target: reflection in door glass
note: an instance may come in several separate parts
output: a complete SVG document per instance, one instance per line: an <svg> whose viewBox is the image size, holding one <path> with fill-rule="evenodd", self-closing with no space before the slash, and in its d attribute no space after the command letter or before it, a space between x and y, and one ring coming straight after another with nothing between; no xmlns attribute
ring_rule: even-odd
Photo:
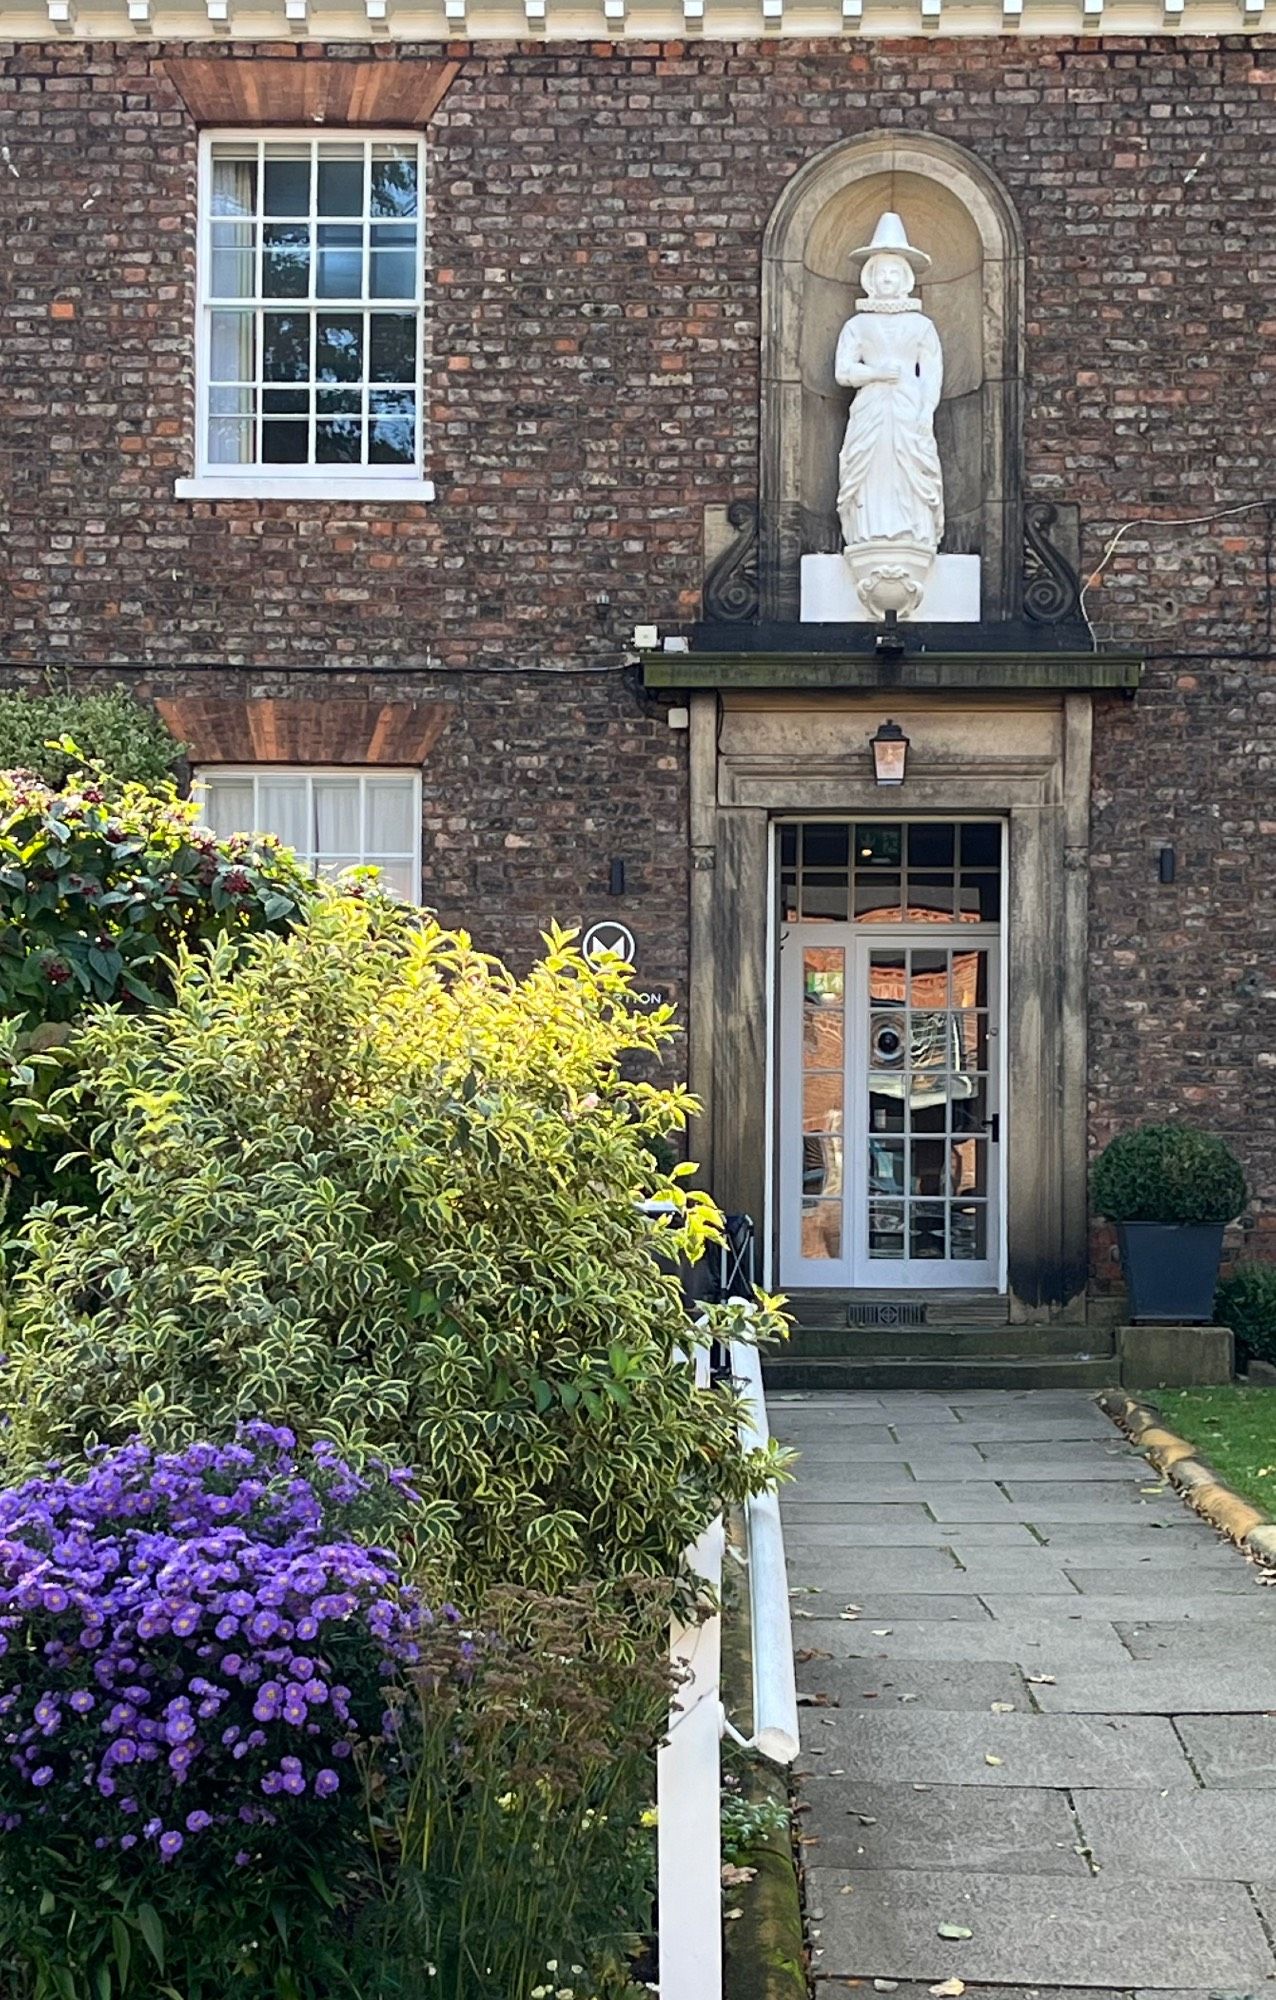
<svg viewBox="0 0 1276 2000"><path fill-rule="evenodd" d="M802 1257L811 1260L841 1259L844 1182L845 1086L845 951L839 947L816 948L803 951L803 977L801 1209Z"/></svg>
<svg viewBox="0 0 1276 2000"><path fill-rule="evenodd" d="M869 952L868 1143L868 1247L871 1260L983 1261L987 1253L988 1145L987 1135L988 953L985 947L916 946Z"/></svg>

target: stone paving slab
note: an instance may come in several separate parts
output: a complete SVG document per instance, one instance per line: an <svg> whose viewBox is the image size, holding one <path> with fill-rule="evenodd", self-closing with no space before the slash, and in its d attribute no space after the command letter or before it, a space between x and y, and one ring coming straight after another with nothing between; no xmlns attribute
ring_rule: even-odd
<svg viewBox="0 0 1276 2000"><path fill-rule="evenodd" d="M1276 1791L1276 1715L1236 1716L1236 1715L1182 1716L1177 1725L1179 1737L1206 1788ZM1276 1878L1276 1849L1265 1872Z"/></svg>
<svg viewBox="0 0 1276 2000"><path fill-rule="evenodd" d="M1276 1961L1245 1889L1231 1883L1176 1883L1172 1925L1152 1884L1141 1881L890 1871L865 1876L817 1867L808 1870L808 1903L824 1912L818 1923L818 1974L937 1981L955 1975L966 1981L1019 1984L1184 1986L1237 1991L1276 1975ZM967 1926L974 1932L970 1940L949 1943L936 1935L941 1922Z"/></svg>
<svg viewBox="0 0 1276 2000"><path fill-rule="evenodd" d="M1169 1663L1232 1664L1253 1656L1255 1637L1260 1635L1264 1655L1276 1648L1260 1627L1249 1626L1250 1638L1238 1645L1234 1628L1224 1619L1217 1621L1152 1622L1128 1625L1118 1619L1113 1626L1129 1658L1139 1661Z"/></svg>
<svg viewBox="0 0 1276 2000"><path fill-rule="evenodd" d="M1123 1587L1133 1572L1142 1572L1154 1579L1159 1569L1244 1575L1244 1564L1238 1564L1236 1549L1218 1536L1203 1541L1196 1533L1185 1536L1174 1531L1145 1531L1143 1535L1100 1527L1089 1542L1072 1538L1064 1528L1042 1545L1049 1556L1069 1570L1082 1573L1103 1569L1120 1574Z"/></svg>
<svg viewBox="0 0 1276 2000"><path fill-rule="evenodd" d="M956 1785L917 1791L907 1784L875 1783L821 1776L803 1783L801 1823L804 1844L805 1863L823 1868L935 1870L956 1868L964 1872L1058 1874L1089 1878L1090 1869L1079 1851L1078 1829L1063 1793L1048 1789L1007 1789L994 1794Z"/></svg>
<svg viewBox="0 0 1276 2000"><path fill-rule="evenodd" d="M1107 1447L1114 1440L1111 1420L1095 1407L1074 1415L1036 1418L1026 1416L1017 1421L1005 1421L992 1417L977 1417L964 1421L954 1419L947 1423L901 1420L891 1422L892 1433L901 1439L940 1446L956 1428L962 1440L978 1444L1007 1444L1095 1442Z"/></svg>
<svg viewBox="0 0 1276 2000"><path fill-rule="evenodd" d="M1148 1522L1143 1518L1116 1520L1106 1513L1100 1521L1066 1521L1034 1519L1029 1533L1054 1555L1065 1561L1070 1555L1087 1563L1117 1552L1122 1562L1147 1557L1152 1563L1176 1563L1188 1558L1213 1560L1220 1553L1230 1561L1235 1557L1230 1545L1217 1535L1200 1536L1201 1522L1184 1508L1178 1517L1160 1523Z"/></svg>
<svg viewBox="0 0 1276 2000"><path fill-rule="evenodd" d="M1024 1678L1017 1668L1000 1662L933 1663L904 1660L841 1660L817 1657L796 1662L798 1689L826 1694L850 1711L871 1700L886 1708L908 1696L908 1705L938 1711L971 1710L990 1713L994 1702L1009 1703L1026 1710L1030 1705Z"/></svg>
<svg viewBox="0 0 1276 2000"><path fill-rule="evenodd" d="M1055 1481L1026 1478L1022 1473L1002 1481L1008 1502L1014 1506L1029 1505L1055 1519L1067 1519L1069 1515L1054 1513L1054 1506L1066 1507L1081 1504L1091 1509L1105 1508L1138 1510L1166 1495L1174 1503L1163 1510L1171 1516L1179 1503L1173 1488L1157 1478L1149 1465L1143 1477L1131 1478L1123 1467L1121 1478L1113 1479L1101 1473L1095 1481L1091 1479L1091 1467L1087 1462L1083 1483L1084 1500L1078 1501L1078 1487L1070 1480ZM1143 1487L1156 1490L1145 1493Z"/></svg>
<svg viewBox="0 0 1276 2000"><path fill-rule="evenodd" d="M1032 1695L1037 1706L1046 1713L1135 1714L1185 1715L1192 1714L1257 1714L1276 1710L1276 1660L1239 1659L1234 1662L1200 1662L1189 1654L1172 1665L1131 1661L1126 1667L1095 1669L1072 1667L1057 1674L1054 1686L1035 1686ZM1276 1876L1276 1845L1272 1851L1272 1872Z"/></svg>
<svg viewBox="0 0 1276 2000"><path fill-rule="evenodd" d="M1213 1592L1198 1589L1194 1579L1177 1595L1166 1585L1159 1594L1085 1594L1045 1596L988 1593L984 1598L995 1617L1073 1620L1093 1616L1113 1622L1149 1623L1242 1621L1247 1624L1276 1623L1276 1594L1258 1587L1247 1593Z"/></svg>
<svg viewBox="0 0 1276 2000"><path fill-rule="evenodd" d="M1001 1619L978 1625L922 1620L903 1623L883 1638L862 1625L820 1620L820 1643L839 1658L859 1654L871 1657L941 1661L988 1660L1024 1665L1033 1671L1055 1670L1062 1665L1109 1662L1124 1666L1131 1656L1113 1626L1097 1618L1070 1624L1060 1619ZM795 1628L800 1634L809 1633L813 1626L804 1622Z"/></svg>
<svg viewBox="0 0 1276 2000"><path fill-rule="evenodd" d="M837 1708L808 1713L804 1740L835 1756L850 1774L865 1780L941 1783L1000 1789L1011 1787L1196 1787L1197 1780L1172 1724L1164 1717L1093 1717L1071 1715L939 1713L912 1708L884 1711L876 1705L872 1713ZM797 1768L809 1768L805 1750Z"/></svg>
<svg viewBox="0 0 1276 2000"><path fill-rule="evenodd" d="M912 1526L927 1528L934 1525L934 1516L921 1500L915 1484L911 1489L913 1501L881 1502L877 1500L865 1501L831 1502L822 1498L818 1504L824 1510L825 1518L824 1524L839 1534L843 1526L855 1526L870 1529L880 1526ZM781 1502L782 1517L788 1521L788 1507L796 1503L788 1496L808 1490L808 1482L794 1488L782 1489ZM825 1491L821 1482L815 1490Z"/></svg>
<svg viewBox="0 0 1276 2000"><path fill-rule="evenodd" d="M807 1612L811 1624L824 1624L833 1621L849 1623L853 1619L871 1633L873 1627L894 1619L973 1623L991 1622L991 1615L977 1595L939 1592L892 1593L874 1589L838 1589L794 1599L793 1612ZM852 1613L851 1606L860 1607Z"/></svg>
<svg viewBox="0 0 1276 2000"><path fill-rule="evenodd" d="M1073 1806L1096 1865L1108 1876L1129 1875L1150 1878L1254 1881L1264 1875L1276 1875L1276 1792L1243 1795L1221 1790L1171 1793L1166 1799L1140 1792L1081 1790L1073 1793Z"/></svg>
<svg viewBox="0 0 1276 2000"><path fill-rule="evenodd" d="M941 1595L991 1596L1023 1591L1053 1598L1082 1595L1066 1570L1044 1551L994 1552L973 1553L964 1567L954 1559L947 1569L930 1568L913 1559L926 1554L945 1554L947 1550L923 1551L905 1548L890 1552L900 1558L894 1579L901 1591L918 1591ZM820 1572L829 1591L855 1596L871 1591L891 1576L886 1566L864 1552L818 1549L786 1537L791 1578L806 1582L812 1556L821 1557Z"/></svg>
<svg viewBox="0 0 1276 2000"><path fill-rule="evenodd" d="M916 1590L928 1584L941 1589L963 1574L955 1556L947 1549L838 1549L835 1544L811 1543L795 1530L784 1535L784 1546L789 1562L789 1589L803 1583L818 1583L831 1594L843 1588L837 1578L852 1570L865 1580L866 1588L870 1580L888 1589L894 1584L899 1590ZM820 1575L805 1576L804 1567L819 1567Z"/></svg>
<svg viewBox="0 0 1276 2000"><path fill-rule="evenodd" d="M803 1541L807 1546L881 1549L893 1547L942 1548L959 1541L969 1549L1030 1549L1041 1547L1026 1524L1010 1521L945 1524L935 1522L924 1510L896 1509L904 1517L898 1523L884 1519L878 1526L865 1525L853 1520L845 1523L838 1516L856 1511L794 1502L781 1506L787 1541ZM922 1517L915 1522L910 1518L914 1511ZM886 1510L871 1510L880 1517Z"/></svg>
<svg viewBox="0 0 1276 2000"><path fill-rule="evenodd" d="M1071 1481L1077 1469L1075 1456L1046 1455L1042 1447L1029 1447L1022 1458L1011 1458L1004 1452L991 1447L983 1462L982 1477L1005 1483L1009 1488L1045 1486ZM1131 1488L1137 1494L1139 1485L1148 1483L1146 1460L1131 1461L1128 1452L1118 1457L1109 1454L1095 1455L1096 1447L1092 1444L1078 1449L1086 1451L1085 1480L1088 1489L1096 1483Z"/></svg>
<svg viewBox="0 0 1276 2000"><path fill-rule="evenodd" d="M1220 1546L1218 1556L1178 1566L1178 1573L1190 1579L1186 1585L1192 1595L1252 1595L1257 1585L1254 1569L1234 1551L1229 1552ZM1169 1579L1154 1572L1149 1576L1149 1566L1135 1562L1124 1565L1092 1567L1068 1560L1062 1566L1078 1589L1085 1595L1114 1597L1127 1589L1133 1597L1162 1588ZM1276 1594L1269 1591L1272 1606L1276 1611Z"/></svg>
<svg viewBox="0 0 1276 2000"><path fill-rule="evenodd" d="M1181 1524L1183 1504L1170 1488L1162 1498L1155 1499L1140 1496L1135 1488L1133 1497L1122 1488L1101 1485L1083 1498L1075 1497L1083 1488L1072 1485L1065 1490L1074 1497L1062 1499L1059 1487L1048 1485L1013 1500L1000 1485L971 1483L932 1490L926 1483L915 1483L910 1493L913 1500L929 1507L935 1518L951 1523L966 1521L1020 1521L1035 1525L1039 1521L1049 1521L1057 1525L1084 1523L1110 1527L1121 1520L1143 1529L1153 1522L1170 1530Z"/></svg>

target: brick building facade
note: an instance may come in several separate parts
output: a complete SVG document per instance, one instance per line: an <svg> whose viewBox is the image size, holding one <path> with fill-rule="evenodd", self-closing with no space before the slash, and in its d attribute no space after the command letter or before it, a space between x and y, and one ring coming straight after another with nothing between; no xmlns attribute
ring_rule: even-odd
<svg viewBox="0 0 1276 2000"><path fill-rule="evenodd" d="M620 918L635 934L640 975L697 1017L691 939L696 867L725 883L711 829L697 834L694 759L740 695L634 653L635 627L698 638L707 565L730 540L725 509L760 497L765 365L763 239L786 185L843 142L924 138L959 148L1003 190L1022 235L1019 503L1055 504L1076 525L1072 567L1101 574L1082 607L1101 654L1138 662L1121 688L1074 667L1066 733L1085 709L1089 803L1058 851L1074 928L1049 931L1034 981L1081 980L1088 1145L1152 1113L1184 1113L1234 1142L1254 1186L1250 1247L1276 1243L1276 933L1272 549L1276 494L1267 429L1276 365L1276 54L1263 36L1171 34L1133 38L823 40L371 43L21 39L1 46L0 615L4 684L126 685L170 712L206 768L220 727L250 743L255 705L286 708L300 765L357 762L324 719L342 704L410 704L422 740L423 898L520 962L545 923ZM247 65L262 125L292 125L287 109L339 85L351 66L419 78L424 144L424 465L433 499L176 498L194 471L198 158L207 105L229 101L221 66ZM927 701L905 663L882 684L829 695L863 756L875 720L903 706L925 762ZM728 1202L763 1208L768 1192L734 1165L763 1127L718 1136L714 1178ZM1076 1272L1016 1287L1016 1315L1085 1313ZM964 708L976 741L1009 684L995 667ZM1033 713L1053 702L1045 638L1024 697ZM814 697L781 673L779 707L800 717ZM1094 1237L1089 1292L1112 1281L1106 1241ZM838 819L824 778L811 810Z"/></svg>

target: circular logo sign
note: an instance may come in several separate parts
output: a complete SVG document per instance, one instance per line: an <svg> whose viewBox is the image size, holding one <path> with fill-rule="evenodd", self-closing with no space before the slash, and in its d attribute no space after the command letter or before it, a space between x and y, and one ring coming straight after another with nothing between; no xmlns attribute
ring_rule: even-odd
<svg viewBox="0 0 1276 2000"><path fill-rule="evenodd" d="M592 961L597 961L609 954L632 966L637 952L633 935L627 927L615 920L604 920L594 924L586 931L582 945L583 954Z"/></svg>

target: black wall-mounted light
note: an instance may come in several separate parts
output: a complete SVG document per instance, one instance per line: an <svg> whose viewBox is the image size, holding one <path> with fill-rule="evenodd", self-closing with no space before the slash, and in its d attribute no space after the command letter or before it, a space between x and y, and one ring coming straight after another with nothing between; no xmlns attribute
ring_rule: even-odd
<svg viewBox="0 0 1276 2000"><path fill-rule="evenodd" d="M609 894L616 896L624 895L626 891L626 872L625 861L620 858L614 858L610 860L609 877Z"/></svg>
<svg viewBox="0 0 1276 2000"><path fill-rule="evenodd" d="M1171 884L1175 881L1176 865L1176 855L1173 846L1166 845L1159 849L1158 865L1159 881L1163 884Z"/></svg>
<svg viewBox="0 0 1276 2000"><path fill-rule="evenodd" d="M875 781L879 786L901 786L905 779L909 740L900 726L892 720L882 723L869 741L873 757Z"/></svg>

